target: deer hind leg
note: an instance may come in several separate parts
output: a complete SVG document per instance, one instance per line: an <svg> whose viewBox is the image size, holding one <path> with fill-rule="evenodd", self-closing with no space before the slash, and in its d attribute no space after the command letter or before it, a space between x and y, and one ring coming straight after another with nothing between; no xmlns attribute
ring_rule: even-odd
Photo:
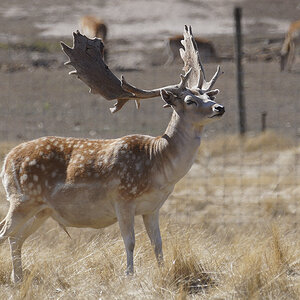
<svg viewBox="0 0 300 300"><path fill-rule="evenodd" d="M293 65L295 61L295 47L293 43L292 45L291 43L290 48L287 58L287 69L290 73L291 72Z"/></svg>
<svg viewBox="0 0 300 300"><path fill-rule="evenodd" d="M32 231L31 227L34 223L33 229L36 226L34 220L34 216L39 214L39 212L45 208L43 204L36 203L29 199L27 199L22 195L13 194L15 195L9 195L8 199L10 203L10 206L7 214L3 221L0 224L1 229L0 234L0 244L4 242L8 237L10 242L12 260L13 264L13 278L14 282L19 282L22 278L21 255L21 248L22 244L28 235L30 235Z"/></svg>
<svg viewBox="0 0 300 300"><path fill-rule="evenodd" d="M0 224L2 227L0 233L0 243L4 241L7 238L14 235L19 229L22 225L26 223L29 219L35 215L40 211L45 208L43 204L35 203L29 199L22 201L25 198L22 196L14 196L9 197L10 206L7 214L4 220Z"/></svg>
<svg viewBox="0 0 300 300"><path fill-rule="evenodd" d="M159 210L158 210L151 214L143 215L143 219L146 230L149 237L152 245L154 248L155 255L158 263L160 267L163 263L163 260L162 243L159 225Z"/></svg>
<svg viewBox="0 0 300 300"><path fill-rule="evenodd" d="M133 253L135 245L134 221L134 217L135 211L134 205L133 205L129 203L117 203L116 206L116 213L121 233L125 246L127 258L127 263L126 274L128 275L132 275L134 271L133 262Z"/></svg>
<svg viewBox="0 0 300 300"><path fill-rule="evenodd" d="M30 218L14 235L9 237L9 239L12 261L12 273L11 277L14 283L18 283L22 281L23 277L22 272L21 249L23 244L25 240L41 226L51 214L51 211L48 209L44 209L36 214L36 215Z"/></svg>

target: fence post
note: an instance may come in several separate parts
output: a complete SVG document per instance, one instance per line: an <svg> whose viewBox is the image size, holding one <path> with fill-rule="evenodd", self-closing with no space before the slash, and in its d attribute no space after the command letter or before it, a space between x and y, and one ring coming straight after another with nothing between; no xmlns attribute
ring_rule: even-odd
<svg viewBox="0 0 300 300"><path fill-rule="evenodd" d="M263 111L265 112L262 112L261 117L261 124L262 122L261 126L261 130L263 133L266 129L266 122L267 112Z"/></svg>
<svg viewBox="0 0 300 300"><path fill-rule="evenodd" d="M234 10L235 26L236 30L235 39L235 55L237 83L237 95L238 99L239 119L239 130L241 135L244 135L246 131L246 115L244 97L243 73L242 62L242 30L241 26L242 10L240 7L235 7Z"/></svg>

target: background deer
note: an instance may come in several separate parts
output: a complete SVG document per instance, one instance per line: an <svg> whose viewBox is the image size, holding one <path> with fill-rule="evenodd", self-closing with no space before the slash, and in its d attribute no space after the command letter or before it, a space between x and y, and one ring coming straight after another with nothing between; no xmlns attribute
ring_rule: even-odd
<svg viewBox="0 0 300 300"><path fill-rule="evenodd" d="M105 49L103 48L102 56L103 56L105 61L106 61L108 57L107 48L107 27L105 23L100 19L93 16L83 16L80 20L80 29L83 34L92 39L93 37L101 38L103 42L106 46Z"/></svg>
<svg viewBox="0 0 300 300"><path fill-rule="evenodd" d="M21 248L26 238L39 228L46 219L51 217L67 232L66 227L79 227L102 228L118 222L124 242L127 255L127 274L133 273L133 253L135 244L134 219L136 215L142 215L146 230L153 246L158 264L163 261L162 244L159 226L159 210L173 190L176 183L188 172L197 154L204 125L220 118L224 112L224 107L213 101L220 90L212 89L220 73L219 67L211 80L207 82L205 75L192 34L191 27L185 27L183 44L184 48L180 50L184 65L180 83L152 90L141 90L127 83L124 78L120 81L104 63L100 54L103 44L99 38L91 40L77 32L73 34L74 46L70 48L62 42L62 49L70 59L66 64L71 64L76 70L69 73L75 74L90 87L93 93L99 93L108 100L117 99L117 103L111 111L116 112L129 100L144 99L160 96L165 102L164 107L172 107L173 113L169 124L163 135L154 137L136 134L114 139L99 140L56 137L44 137L21 144L10 151L5 159L1 176L10 205L7 215L1 223L0 242L9 239L13 268L12 277L15 283L22 280Z"/></svg>
<svg viewBox="0 0 300 300"><path fill-rule="evenodd" d="M287 33L281 49L280 56L281 56L280 63L281 71L286 70L291 71L294 63L295 64L299 59L300 55L300 20L299 20L292 23L291 24Z"/></svg>
<svg viewBox="0 0 300 300"><path fill-rule="evenodd" d="M212 42L204 38L196 37L194 37L194 41L195 41L199 51L201 54L201 59L205 62L217 61L218 57L214 46ZM169 37L166 43L166 46L168 58L165 64L168 65L174 62L174 60L180 57L179 53L179 49L183 47L182 46L181 41L183 40L183 36L181 35L174 35L176 36Z"/></svg>

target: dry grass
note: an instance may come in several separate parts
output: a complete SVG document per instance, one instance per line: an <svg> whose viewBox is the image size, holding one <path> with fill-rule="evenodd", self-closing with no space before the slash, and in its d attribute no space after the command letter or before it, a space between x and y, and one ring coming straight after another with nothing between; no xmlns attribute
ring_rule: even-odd
<svg viewBox="0 0 300 300"><path fill-rule="evenodd" d="M15 287L10 282L10 274L11 268L9 250L6 243L0 247L0 299L260 299L298 299L300 295L300 245L298 223L300 213L298 203L300 199L299 179L300 169L300 147L270 132L255 137L249 137L242 140L236 137L228 137L211 141L204 141L198 160L188 175L178 183L174 192L162 208L161 223L165 261L165 265L160 269L156 264L153 252L139 216L136 223L135 275L131 277L124 276L126 260L124 248L117 225L101 230L88 230L70 229L71 239L50 219L38 232L28 239L23 248L23 264L25 271L25 281L19 286ZM0 214L5 215L7 204L2 195ZM0 148L1 156L10 145L4 145L5 150Z"/></svg>
<svg viewBox="0 0 300 300"><path fill-rule="evenodd" d="M278 134L272 131L266 131L258 135L254 135L250 136L242 137L235 135L219 136L211 140L206 141L201 146L199 151L201 156L203 154L208 154L212 156L218 156L239 151L242 151L243 153L259 151L270 151L275 150L275 151L287 149L292 147L296 145L296 142L292 139L288 137Z"/></svg>

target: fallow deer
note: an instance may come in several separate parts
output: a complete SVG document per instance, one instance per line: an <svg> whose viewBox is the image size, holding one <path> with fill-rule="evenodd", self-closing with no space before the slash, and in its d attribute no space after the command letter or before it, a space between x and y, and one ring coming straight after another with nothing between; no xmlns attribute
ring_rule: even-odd
<svg viewBox="0 0 300 300"><path fill-rule="evenodd" d="M201 59L206 62L216 61L219 59L216 52L215 48L212 42L204 38L198 37L194 37L194 40L201 54ZM183 36L181 35L174 35L176 36L169 37L166 42L166 46L168 59L167 60L165 64L165 65L169 65L175 61L180 56L179 49L183 47L182 46L181 41L183 40Z"/></svg>
<svg viewBox="0 0 300 300"><path fill-rule="evenodd" d="M83 34L90 38L95 38L93 37L101 38L104 44L106 42L107 32L107 27L105 23L100 19L97 18L93 16L85 16L80 19L80 29Z"/></svg>
<svg viewBox="0 0 300 300"><path fill-rule="evenodd" d="M117 103L111 112L119 110L129 100L144 99L160 96L165 102L164 107L171 107L174 113L164 134L157 137L136 134L114 139L86 139L49 136L23 143L11 150L5 158L1 176L10 205L7 215L1 223L0 242L8 238L10 243L13 269L12 276L14 282L22 281L21 247L26 238L39 228L46 219L52 217L66 232L66 227L79 227L102 228L118 222L125 246L127 257L127 274L133 273L133 253L135 244L134 219L136 215L142 215L145 227L155 252L156 258L159 264L163 261L162 243L159 226L159 210L173 190L175 185L188 171L192 165L197 154L204 125L221 118L225 108L214 101L219 89L212 89L220 73L220 66L210 81L206 81L205 74L190 27L185 26L182 54L184 65L180 83L152 90L141 90L127 83L123 77L121 81L112 73L100 55L103 45L100 39L91 40L77 32L73 34L73 49L61 42L63 50L70 59L66 64L72 65L76 70L69 73L75 74L91 88L91 92L100 94L108 100L117 99Z"/></svg>
<svg viewBox="0 0 300 300"><path fill-rule="evenodd" d="M295 64L299 59L300 61L300 20L299 20L292 23L291 24L287 33L281 49L280 56L280 66L282 72L286 69L289 71L291 71L294 63Z"/></svg>

